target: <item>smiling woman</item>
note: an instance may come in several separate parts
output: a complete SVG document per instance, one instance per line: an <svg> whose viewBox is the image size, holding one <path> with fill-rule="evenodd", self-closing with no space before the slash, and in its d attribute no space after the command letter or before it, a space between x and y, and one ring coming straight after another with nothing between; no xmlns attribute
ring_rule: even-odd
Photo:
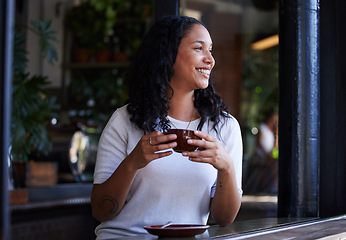
<svg viewBox="0 0 346 240"><path fill-rule="evenodd" d="M168 222L205 225L210 213L217 224L224 226L234 221L239 209L241 196L242 144L239 124L235 118L229 114L221 99L214 91L210 74L216 62L211 54L212 41L207 29L200 21L189 17L172 16L162 18L156 22L143 41L129 71L127 78L129 86L129 104L115 111L104 130L99 143L92 196L92 215L102 223L96 228L97 239L106 239L132 235L146 232L144 226L163 224ZM186 143L199 148L195 151L172 152L177 145L177 134L165 134L172 128L193 130L198 139L188 139Z"/></svg>

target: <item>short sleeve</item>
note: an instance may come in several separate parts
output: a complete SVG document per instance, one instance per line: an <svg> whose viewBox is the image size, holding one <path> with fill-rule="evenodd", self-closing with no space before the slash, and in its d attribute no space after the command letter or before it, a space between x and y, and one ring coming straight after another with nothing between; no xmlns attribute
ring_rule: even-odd
<svg viewBox="0 0 346 240"><path fill-rule="evenodd" d="M218 137L219 141L223 146L225 150L230 156L233 162L235 170L237 186L240 197L243 193L242 186L242 169L243 149L243 145L240 126L237 120L233 116L229 115L229 117L224 119L219 127L219 133L220 137ZM211 190L211 197L213 197L215 193L216 187L216 181Z"/></svg>
<svg viewBox="0 0 346 240"><path fill-rule="evenodd" d="M123 114L121 110L116 110L112 116L105 127L101 135L98 146L97 156L94 174L94 183L97 184L103 183L105 181L112 175L115 170L126 157L127 155L126 151L127 147L128 137L127 122L130 121L126 119L126 115Z"/></svg>
<svg viewBox="0 0 346 240"><path fill-rule="evenodd" d="M241 196L243 192L242 189L242 172L243 150L243 145L240 126L238 122L235 118L231 116L227 121L226 125L227 129L222 135L224 136L225 142L225 149L229 154L231 157L234 164L235 172L239 195Z"/></svg>

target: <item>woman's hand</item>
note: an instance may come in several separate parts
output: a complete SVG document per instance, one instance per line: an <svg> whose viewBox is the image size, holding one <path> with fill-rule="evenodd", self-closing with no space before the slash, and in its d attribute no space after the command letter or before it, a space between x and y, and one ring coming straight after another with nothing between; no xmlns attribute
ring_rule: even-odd
<svg viewBox="0 0 346 240"><path fill-rule="evenodd" d="M204 140L199 140L189 139L187 143L198 147L200 150L192 152L183 152L183 156L188 156L191 161L209 163L214 166L218 170L220 171L224 170L228 170L230 167L231 160L229 155L224 149L218 140L206 133L199 131L194 131L195 135L200 137Z"/></svg>
<svg viewBox="0 0 346 240"><path fill-rule="evenodd" d="M144 167L152 161L156 159L164 157L172 154L172 150L167 150L176 147L177 143L175 142L166 143L174 140L178 137L174 134L166 135L158 131L156 131L151 133L144 135L130 154L127 159L128 163L131 164L134 169L139 169Z"/></svg>
<svg viewBox="0 0 346 240"><path fill-rule="evenodd" d="M217 181L215 195L211 201L210 210L215 221L221 226L225 226L233 222L240 208L241 201L236 181L234 165L232 159L219 142L218 140L206 133L199 131L195 131L195 134L205 140L195 140L189 139L187 143L197 146L202 150L191 152L183 152L183 156L188 156L191 161L204 163L208 163L215 167L218 171Z"/></svg>

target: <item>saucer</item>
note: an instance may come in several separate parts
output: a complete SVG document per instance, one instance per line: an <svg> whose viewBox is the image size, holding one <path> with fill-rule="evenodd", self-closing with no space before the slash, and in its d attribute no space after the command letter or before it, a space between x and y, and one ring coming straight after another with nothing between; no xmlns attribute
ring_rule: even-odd
<svg viewBox="0 0 346 240"><path fill-rule="evenodd" d="M157 225L145 226L144 228L151 234L156 235L160 237L191 237L196 235L201 234L207 230L210 226L208 225L185 224L172 224L167 227L163 228L160 228L164 225Z"/></svg>

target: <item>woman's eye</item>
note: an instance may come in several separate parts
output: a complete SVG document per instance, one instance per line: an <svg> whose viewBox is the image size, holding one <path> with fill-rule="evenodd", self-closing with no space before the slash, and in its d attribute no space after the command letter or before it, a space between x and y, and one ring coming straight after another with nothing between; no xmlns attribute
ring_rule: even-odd
<svg viewBox="0 0 346 240"><path fill-rule="evenodd" d="M202 50L202 47L195 47L196 50Z"/></svg>

